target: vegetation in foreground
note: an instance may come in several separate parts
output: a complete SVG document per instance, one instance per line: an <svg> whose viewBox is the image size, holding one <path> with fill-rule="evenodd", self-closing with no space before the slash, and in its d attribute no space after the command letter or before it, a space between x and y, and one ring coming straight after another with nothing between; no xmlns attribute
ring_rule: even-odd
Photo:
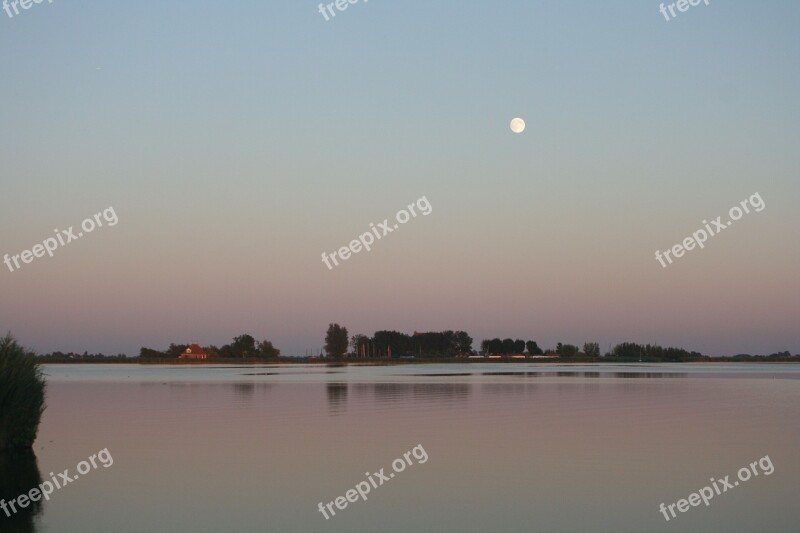
<svg viewBox="0 0 800 533"><path fill-rule="evenodd" d="M31 449L36 438L41 417L45 407L45 382L35 355L22 348L11 335L7 335L0 339L0 452Z"/></svg>

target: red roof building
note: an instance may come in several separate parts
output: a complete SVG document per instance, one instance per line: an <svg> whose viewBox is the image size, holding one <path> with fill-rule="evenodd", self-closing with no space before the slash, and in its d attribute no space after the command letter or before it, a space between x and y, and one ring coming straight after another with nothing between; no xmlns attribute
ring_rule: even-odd
<svg viewBox="0 0 800 533"><path fill-rule="evenodd" d="M196 343L191 343L181 354L178 358L195 359L207 359L208 355L203 349L203 348Z"/></svg>

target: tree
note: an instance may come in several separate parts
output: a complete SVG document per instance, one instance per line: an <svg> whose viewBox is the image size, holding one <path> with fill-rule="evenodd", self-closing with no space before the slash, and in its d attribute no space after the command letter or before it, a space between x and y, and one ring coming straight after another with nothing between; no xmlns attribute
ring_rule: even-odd
<svg viewBox="0 0 800 533"><path fill-rule="evenodd" d="M514 349L514 343L513 339L509 338L503 339L501 353L504 354L509 354L513 353Z"/></svg>
<svg viewBox="0 0 800 533"><path fill-rule="evenodd" d="M645 347L636 343L624 342L619 344L615 345L611 353L611 356L628 359L638 359L644 355Z"/></svg>
<svg viewBox="0 0 800 533"><path fill-rule="evenodd" d="M275 358L279 357L280 353L279 349L275 348L271 342L267 340L264 340L259 343L257 347L259 355L263 357L270 358Z"/></svg>
<svg viewBox="0 0 800 533"><path fill-rule="evenodd" d="M456 345L455 337L455 333L451 330L447 330L440 333L440 340L441 344L439 352L441 355L448 356L454 356L457 350Z"/></svg>
<svg viewBox="0 0 800 533"><path fill-rule="evenodd" d="M488 355L491 342L489 339L485 339L481 342L480 349L480 354L483 355Z"/></svg>
<svg viewBox="0 0 800 533"><path fill-rule="evenodd" d="M490 339L489 346L489 354L499 354L503 353L503 341L498 338Z"/></svg>
<svg viewBox="0 0 800 533"><path fill-rule="evenodd" d="M530 355L542 355L543 353L542 349L541 349L535 341L530 340L525 343L526 347L527 350Z"/></svg>
<svg viewBox="0 0 800 533"><path fill-rule="evenodd" d="M219 356L223 358L227 358L234 357L234 356L231 345L230 344L226 344L219 348Z"/></svg>
<svg viewBox="0 0 800 533"><path fill-rule="evenodd" d="M219 358L220 356L220 350L217 346L213 345L210 345L206 347L203 347L203 349L206 353L210 359Z"/></svg>
<svg viewBox="0 0 800 533"><path fill-rule="evenodd" d="M424 346L415 346L411 336L397 331L381 330L374 333L372 340L373 357L388 357L389 355L396 356L407 355L413 352L418 353L425 350ZM418 340L418 337L413 338Z"/></svg>
<svg viewBox="0 0 800 533"><path fill-rule="evenodd" d="M173 358L177 359L190 345L184 344L177 344L171 343L166 353L166 357Z"/></svg>
<svg viewBox="0 0 800 533"><path fill-rule="evenodd" d="M521 354L524 352L525 348L525 341L518 339L514 341L514 348L513 353L516 354Z"/></svg>
<svg viewBox="0 0 800 533"><path fill-rule="evenodd" d="M370 340L366 335L362 334L356 334L351 337L351 342L353 354L357 357L368 357L368 347Z"/></svg>
<svg viewBox="0 0 800 533"><path fill-rule="evenodd" d="M461 354L467 354L472 353L472 348L473 340L471 336L469 336L467 332L463 331L456 331L454 335L455 349L456 353Z"/></svg>
<svg viewBox="0 0 800 533"><path fill-rule="evenodd" d="M562 357L575 357L578 353L578 347L574 345L558 343L557 348L557 353Z"/></svg>
<svg viewBox="0 0 800 533"><path fill-rule="evenodd" d="M165 354L159 351L145 347L141 347L140 352L140 358L161 358L165 357ZM53 355L56 356L55 352Z"/></svg>
<svg viewBox="0 0 800 533"><path fill-rule="evenodd" d="M330 357L339 358L343 356L347 352L348 342L348 333L346 328L334 323L330 323L325 338L325 351Z"/></svg>
<svg viewBox="0 0 800 533"><path fill-rule="evenodd" d="M456 336L453 331L449 330L448 331L438 332L415 333L413 337L411 337L413 350L415 354L426 356L438 356L442 357L453 356L457 353Z"/></svg>
<svg viewBox="0 0 800 533"><path fill-rule="evenodd" d="M256 348L256 341L254 337L248 334L242 334L242 335L235 337L231 346L231 351L234 357L242 357L255 356L257 351Z"/></svg>
<svg viewBox="0 0 800 533"><path fill-rule="evenodd" d="M584 343L583 348L584 352L587 357L595 358L599 357L600 353L599 343L595 342L587 342L589 343Z"/></svg>
<svg viewBox="0 0 800 533"><path fill-rule="evenodd" d="M641 345L636 343L624 342L615 346L609 355L612 357L627 360L659 360L673 362L679 362L691 360L691 354L684 349L672 347L664 348L658 345Z"/></svg>

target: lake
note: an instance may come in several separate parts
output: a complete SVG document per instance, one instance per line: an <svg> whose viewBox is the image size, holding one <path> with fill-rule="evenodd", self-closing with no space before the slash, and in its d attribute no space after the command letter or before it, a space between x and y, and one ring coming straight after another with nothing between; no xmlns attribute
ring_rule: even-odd
<svg viewBox="0 0 800 533"><path fill-rule="evenodd" d="M800 364L677 364L573 365L542 363L368 366L284 365L44 365L48 377L47 404L31 464L6 465L5 479L26 480L37 471L47 481L68 469L73 477L84 460L81 477L52 492L34 516L16 515L12 526L0 512L0 531L73 532L442 532L721 531L798 532L800 511L797 500L800 471ZM673 505L674 516L659 510L709 486L719 493L683 512ZM727 476L739 484L723 491L719 481Z"/></svg>

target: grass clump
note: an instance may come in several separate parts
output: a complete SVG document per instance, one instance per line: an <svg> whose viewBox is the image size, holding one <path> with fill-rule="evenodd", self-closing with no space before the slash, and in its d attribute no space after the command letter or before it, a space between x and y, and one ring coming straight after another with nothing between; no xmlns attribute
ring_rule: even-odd
<svg viewBox="0 0 800 533"><path fill-rule="evenodd" d="M40 368L33 354L26 350L8 333L5 337L0 338L0 452L16 450L31 449L36 438L41 417L45 407L45 382Z"/></svg>

